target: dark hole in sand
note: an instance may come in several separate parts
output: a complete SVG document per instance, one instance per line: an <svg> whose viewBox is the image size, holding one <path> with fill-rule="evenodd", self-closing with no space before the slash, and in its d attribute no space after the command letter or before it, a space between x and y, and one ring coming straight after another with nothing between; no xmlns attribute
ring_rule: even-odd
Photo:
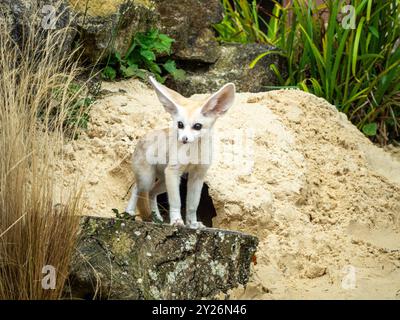
<svg viewBox="0 0 400 320"><path fill-rule="evenodd" d="M212 199L209 194L207 184L204 183L203 186L199 205L197 210L197 214L198 220L202 222L206 227L212 227L212 220L216 215L216 211ZM167 193L163 193L157 197L158 206L161 214L163 217L165 222L169 222L168 208L169 208ZM181 209L182 216L185 222L186 203L187 185L187 177L185 174L181 179L180 190L181 201L182 211Z"/></svg>

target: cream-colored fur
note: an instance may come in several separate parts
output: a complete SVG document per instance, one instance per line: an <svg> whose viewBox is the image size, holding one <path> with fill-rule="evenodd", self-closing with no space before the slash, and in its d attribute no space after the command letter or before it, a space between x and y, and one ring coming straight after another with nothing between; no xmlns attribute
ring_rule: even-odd
<svg viewBox="0 0 400 320"><path fill-rule="evenodd" d="M143 220L151 221L153 212L153 218L162 221L157 205L157 195L167 191L169 204L170 223L176 225L184 225L181 214L181 202L179 188L181 177L184 173L188 173L186 213L186 224L193 228L203 227L202 223L197 220L196 212L200 199L204 178L211 163L212 155L212 129L216 119L227 111L234 101L235 87L232 83L227 84L208 98L202 101L187 98L157 82L154 78L149 77L159 99L166 111L172 115L172 128L151 132L139 140L133 155L133 168L137 185L133 189L126 211L134 216L137 207Z"/></svg>

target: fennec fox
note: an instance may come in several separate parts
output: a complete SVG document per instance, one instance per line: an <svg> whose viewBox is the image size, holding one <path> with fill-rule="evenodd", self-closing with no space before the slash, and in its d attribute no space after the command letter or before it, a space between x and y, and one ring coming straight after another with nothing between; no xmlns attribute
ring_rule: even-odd
<svg viewBox="0 0 400 320"><path fill-rule="evenodd" d="M132 161L136 184L134 188L126 210L129 214L134 215L137 208L143 220L151 221L152 217L163 222L157 206L157 195L167 192L169 204L170 225L184 225L181 214L181 202L179 188L181 177L184 173L188 173L186 214L186 225L192 228L204 227L202 223L197 220L196 212L200 199L203 182L211 161L201 161L207 158L202 156L212 153L210 143L204 143L212 138L212 128L217 118L225 113L233 104L235 93L235 86L231 83L226 84L218 91L205 100L194 100L186 98L176 92L157 82L154 78L150 77L150 81L154 88L160 101L167 112L172 115L172 128L150 132L139 140L134 152ZM195 152L195 157L191 156L184 161L180 161L182 150L195 145L199 152ZM186 150L182 153L187 155ZM157 159L153 160L155 154Z"/></svg>

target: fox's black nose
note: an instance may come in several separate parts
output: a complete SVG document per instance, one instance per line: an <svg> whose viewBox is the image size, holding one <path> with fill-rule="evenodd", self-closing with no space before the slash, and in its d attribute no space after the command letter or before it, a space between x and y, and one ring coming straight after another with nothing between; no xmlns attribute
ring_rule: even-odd
<svg viewBox="0 0 400 320"><path fill-rule="evenodd" d="M185 136L182 138L182 142L185 144L188 142L188 138Z"/></svg>

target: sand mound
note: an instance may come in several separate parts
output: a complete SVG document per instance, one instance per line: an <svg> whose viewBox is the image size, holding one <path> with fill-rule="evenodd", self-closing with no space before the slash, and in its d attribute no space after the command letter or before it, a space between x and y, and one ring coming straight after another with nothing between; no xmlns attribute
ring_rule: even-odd
<svg viewBox="0 0 400 320"><path fill-rule="evenodd" d="M345 117L324 100L300 91L279 90L266 93L253 94L239 93L235 104L225 117L217 122L217 131L221 138L223 150L233 151L235 162L230 161L229 155L220 157L208 172L207 183L217 214L213 226L250 232L261 238L252 279L246 289L237 289L230 293L230 298L400 298L400 162L389 154L371 144ZM68 160L62 176L64 185L72 183L72 177L77 173L88 182L84 193L87 204L84 214L112 216L112 208L125 209L128 189L134 181L130 166L130 158L137 139L151 129L168 127L169 119L150 88L136 80L124 82L102 85L111 92L93 106L89 131L65 147L64 155ZM235 143L236 135L244 141L239 149L229 147Z"/></svg>

